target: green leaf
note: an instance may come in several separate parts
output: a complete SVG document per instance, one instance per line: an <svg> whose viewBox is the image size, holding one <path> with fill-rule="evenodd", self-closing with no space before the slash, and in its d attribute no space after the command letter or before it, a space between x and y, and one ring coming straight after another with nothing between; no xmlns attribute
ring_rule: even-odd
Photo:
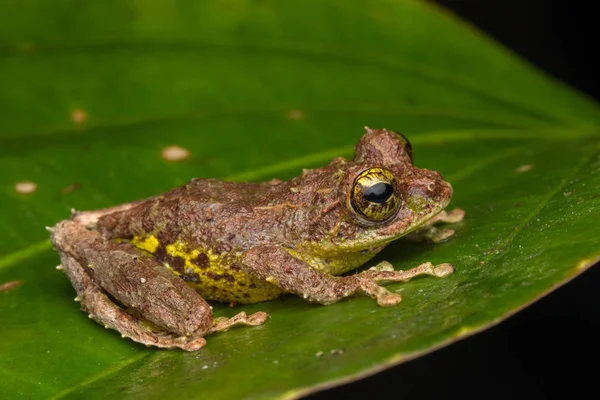
<svg viewBox="0 0 600 400"><path fill-rule="evenodd" d="M300 2L250 1L10 1L0 4L0 285L0 369L4 398L80 398L133 397L288 398L356 378L418 356L493 325L585 270L600 258L600 175L599 136L600 114L596 103L540 73L466 24L427 3L410 1L308 0ZM335 156L349 156L365 125L401 130L413 141L417 165L440 171L456 188L452 206L466 209L467 217L451 240L437 245L396 242L380 255L403 269L425 261L454 263L458 272L444 280L425 278L390 286L403 292L404 302L393 308L380 308L370 299L358 296L331 306L311 305L293 296L250 306L215 306L215 315L230 315L240 311L268 311L273 318L263 327L237 329L207 337L208 345L196 353L158 350L137 345L89 320L72 300L75 294L66 277L53 268L59 261L49 244L44 227L68 216L70 208L95 209L159 193L197 176L249 180L293 177L304 167L319 167ZM173 143L190 150L191 158L177 163L162 160L160 150ZM35 193L19 194L14 186L23 180L37 183Z"/></svg>

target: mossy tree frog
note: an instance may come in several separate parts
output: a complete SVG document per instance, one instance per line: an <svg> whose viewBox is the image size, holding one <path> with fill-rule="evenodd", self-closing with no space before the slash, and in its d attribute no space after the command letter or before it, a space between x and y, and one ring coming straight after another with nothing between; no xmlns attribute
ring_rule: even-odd
<svg viewBox="0 0 600 400"><path fill-rule="evenodd" d="M285 182L277 180L260 183L241 183L207 179L194 179L185 185L158 196L97 211L80 212L50 228L52 241L61 258L61 265L76 290L82 308L96 321L138 342L160 347L196 350L205 344L204 336L238 324L260 325L269 317L262 311L248 316L242 312L232 318L214 318L207 300L237 303L252 303L273 299L284 293L294 293L311 302L329 305L358 292L372 297L382 306L392 306L401 301L400 295L386 290L379 282L406 281L415 276L425 274L441 277L453 272L451 264L434 265L426 263L406 271L395 271L388 262L351 276L339 276L362 265L399 237L420 232L434 241L447 238L454 231L434 229L433 223L461 221L464 211L443 212L452 195L452 188L438 173L413 166L411 145L403 135L384 129L368 129L356 146L354 160L337 158L322 168L303 171L302 175Z"/></svg>

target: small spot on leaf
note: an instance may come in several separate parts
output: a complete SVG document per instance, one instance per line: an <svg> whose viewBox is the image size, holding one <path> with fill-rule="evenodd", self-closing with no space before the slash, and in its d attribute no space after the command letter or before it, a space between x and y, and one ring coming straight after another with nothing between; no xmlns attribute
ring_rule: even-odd
<svg viewBox="0 0 600 400"><path fill-rule="evenodd" d="M534 165L532 164L525 164L515 169L515 172L518 173L523 173L528 171L534 168Z"/></svg>
<svg viewBox="0 0 600 400"><path fill-rule="evenodd" d="M76 183L74 184L69 185L62 189L62 193L64 194L72 192L80 188L81 186L81 184Z"/></svg>
<svg viewBox="0 0 600 400"><path fill-rule="evenodd" d="M88 116L86 112L84 110L80 109L76 109L72 111L71 115L71 119L73 123L78 124L78 125L83 123L87 120Z"/></svg>
<svg viewBox="0 0 600 400"><path fill-rule="evenodd" d="M10 281L3 284L0 284L0 292L5 292L13 289L19 286L22 282L23 281L17 280L13 281Z"/></svg>
<svg viewBox="0 0 600 400"><path fill-rule="evenodd" d="M172 145L164 148L161 153L162 158L168 161L181 161L189 158L190 154L189 150L176 145Z"/></svg>
<svg viewBox="0 0 600 400"><path fill-rule="evenodd" d="M29 181L24 181L16 183L15 187L15 191L20 194L30 194L36 191L37 189L37 184L33 182Z"/></svg>
<svg viewBox="0 0 600 400"><path fill-rule="evenodd" d="M36 51L36 46L34 43L30 42L23 42L17 45L17 46L19 50L25 53L32 53Z"/></svg>
<svg viewBox="0 0 600 400"><path fill-rule="evenodd" d="M288 112L288 118L292 119L293 120L300 120L305 118L306 116L305 112L301 110L295 109L293 109Z"/></svg>

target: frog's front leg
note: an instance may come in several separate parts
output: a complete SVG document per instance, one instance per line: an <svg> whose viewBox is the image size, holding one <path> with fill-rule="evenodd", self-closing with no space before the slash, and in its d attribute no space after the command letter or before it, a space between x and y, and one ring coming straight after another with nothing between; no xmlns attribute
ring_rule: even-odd
<svg viewBox="0 0 600 400"><path fill-rule="evenodd" d="M309 301L324 304L334 303L357 292L361 292L377 300L378 304L382 306L391 306L401 302L401 296L390 292L378 284L371 276L360 274L344 277L337 277L328 275L314 269L307 263L292 256L284 247L265 245L248 250L241 257L246 271L266 281L276 285L288 292L301 296Z"/></svg>
<svg viewBox="0 0 600 400"><path fill-rule="evenodd" d="M117 330L124 336L144 344L167 348L177 347L187 350L197 350L206 343L202 336L208 333L226 329L234 324L258 325L266 320L266 314L258 313L247 317L242 313L230 319L219 318L213 322L212 309L192 288L149 256L127 243L119 243L109 240L73 221L62 221L51 229L51 238L61 258L62 266L77 292L82 308L94 319L106 327ZM127 309L121 308L109 298L109 294Z"/></svg>
<svg viewBox="0 0 600 400"><path fill-rule="evenodd" d="M443 210L417 229L406 236L409 239L415 241L430 241L436 243L442 242L443 241L454 235L455 231L449 228L445 228L441 229L434 226L435 224L442 223L446 223L450 224L459 222L463 220L465 213L463 209L456 208L449 212Z"/></svg>

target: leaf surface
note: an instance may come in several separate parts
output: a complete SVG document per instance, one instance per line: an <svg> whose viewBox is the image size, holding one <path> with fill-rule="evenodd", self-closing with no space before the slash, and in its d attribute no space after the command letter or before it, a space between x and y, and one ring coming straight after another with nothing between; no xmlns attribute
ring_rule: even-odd
<svg viewBox="0 0 600 400"><path fill-rule="evenodd" d="M405 361L497 323L592 265L600 256L600 202L599 111L595 102L540 73L466 24L427 3L411 1L190 1L4 2L0 5L0 306L0 374L4 383L0 397L53 398L160 397L167 396L225 398L290 398ZM153 195L197 177L255 180L292 177L305 168L322 166L336 156L350 157L364 125L400 130L412 140L418 165L439 171L456 189L451 207L465 208L467 217L451 240L435 245L397 241L380 255L402 270L426 261L454 263L458 272L443 280L425 278L390 286L405 298L398 307L380 308L370 299L358 296L331 306L315 306L293 296L250 306L215 305L215 314L230 316L239 311L267 311L273 318L263 327L238 329L207 337L208 345L197 353L146 349L90 321L71 299L76 295L65 276L54 269L59 259L50 247L44 227L68 216L70 208L83 210L105 207ZM161 150L172 143L190 150L191 158L174 164L161 158ZM29 195L16 192L16 183L34 181L38 189Z"/></svg>

